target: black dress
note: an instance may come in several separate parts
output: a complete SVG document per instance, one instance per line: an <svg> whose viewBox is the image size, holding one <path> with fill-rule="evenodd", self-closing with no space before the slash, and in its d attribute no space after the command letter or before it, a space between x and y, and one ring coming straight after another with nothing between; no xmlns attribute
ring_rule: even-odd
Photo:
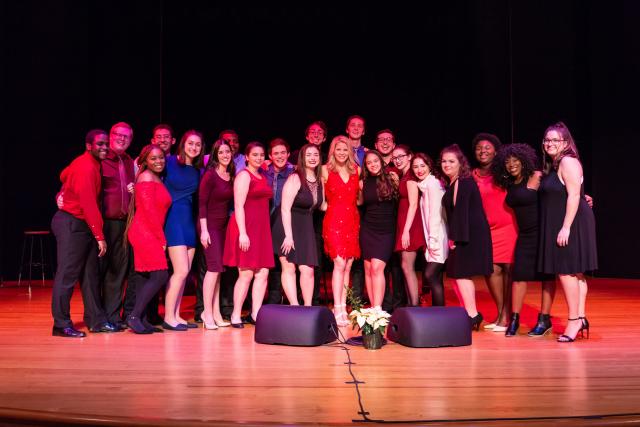
<svg viewBox="0 0 640 427"><path fill-rule="evenodd" d="M595 220L594 214L585 199L581 197L576 215L571 225L568 243L564 248L557 245L557 236L562 226L566 212L567 192L556 171L552 171L543 178L539 189L540 197L540 250L538 260L538 271L549 274L576 274L597 269L597 258ZM581 185L581 195L583 195L583 189Z"/></svg>
<svg viewBox="0 0 640 427"><path fill-rule="evenodd" d="M315 190L315 198L310 189L302 183L295 197L291 209L291 224L295 249L292 249L286 257L287 261L299 265L318 266L318 254L315 236L313 220L313 212L323 203L322 194L322 184L319 179L316 183L307 182L308 185ZM285 235L280 208L275 211L275 218L272 232L273 238L273 252L279 256L284 256L281 247Z"/></svg>
<svg viewBox="0 0 640 427"><path fill-rule="evenodd" d="M523 179L520 183L511 185L507 190L507 194L505 200L506 204L513 209L515 215L518 228L518 235L515 248L512 272L512 277L513 281L540 281L544 279L543 275L537 272L538 248L539 241L538 212L538 191L527 187L527 180Z"/></svg>
<svg viewBox="0 0 640 427"><path fill-rule="evenodd" d="M449 239L455 242L455 249L451 250L447 262L447 275L451 278L467 278L480 275L489 275L493 270L493 260L491 236L489 226L485 215L479 190L472 177L458 179L457 199L454 207L454 194L455 182L448 186L442 200L442 204L446 213Z"/></svg>
<svg viewBox="0 0 640 427"><path fill-rule="evenodd" d="M363 213L361 222L360 235L360 245L363 259L368 260L375 258L383 261L388 262L393 252L395 241L396 219L396 201L392 199L388 200L380 201L378 197L376 186L377 177L369 175L363 184Z"/></svg>

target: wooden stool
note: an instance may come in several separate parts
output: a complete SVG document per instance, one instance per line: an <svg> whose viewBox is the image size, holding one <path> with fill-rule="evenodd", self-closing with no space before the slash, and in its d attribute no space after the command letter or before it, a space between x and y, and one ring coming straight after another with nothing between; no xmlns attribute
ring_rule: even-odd
<svg viewBox="0 0 640 427"><path fill-rule="evenodd" d="M39 267L42 274L42 286L45 286L45 266L49 265L51 268L51 264L45 263L44 254L44 241L51 233L47 230L43 231L39 230L25 230L24 234L21 259L20 264L20 269L18 277L18 286L20 286L22 276L25 266L25 253L28 240L29 248L29 261L28 265L29 271L29 292L31 288L33 267ZM40 256L39 261L34 262L33 256L34 244L34 240L38 240L40 248Z"/></svg>

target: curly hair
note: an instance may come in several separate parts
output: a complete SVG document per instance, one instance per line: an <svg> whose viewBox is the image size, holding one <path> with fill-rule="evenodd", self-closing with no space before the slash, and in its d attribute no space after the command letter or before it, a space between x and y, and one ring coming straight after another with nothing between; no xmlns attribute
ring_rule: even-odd
<svg viewBox="0 0 640 427"><path fill-rule="evenodd" d="M496 184L502 188L507 188L513 183L515 179L508 171L506 167L506 161L512 157L518 159L522 165L521 175L524 180L528 180L538 168L538 158L535 151L530 145L521 143L514 143L503 146L497 153L492 166L492 173Z"/></svg>
<svg viewBox="0 0 640 427"><path fill-rule="evenodd" d="M374 156L378 158L380 162L380 173L374 177L376 177L376 190L379 201L394 200L399 199L399 191L398 184L384 168L384 161L381 154L375 150L369 150L365 155L361 175L362 180L365 181L371 174L366 166L366 159L370 156Z"/></svg>
<svg viewBox="0 0 640 427"><path fill-rule="evenodd" d="M347 137L343 135L338 135L332 139L329 150L328 159L326 164L328 171L336 171L337 166L334 154L336 148L338 144L343 144L347 147L348 153L348 158L346 163L346 167L349 174L356 173L358 166L355 160L353 152L351 146Z"/></svg>
<svg viewBox="0 0 640 427"><path fill-rule="evenodd" d="M471 170L468 159L466 157L463 153L458 144L452 144L442 149L438 161L438 165L441 175L449 182L450 180L442 170L442 161L443 155L447 153L451 153L455 155L458 160L460 164L460 168L458 176L460 178L465 178L471 176Z"/></svg>

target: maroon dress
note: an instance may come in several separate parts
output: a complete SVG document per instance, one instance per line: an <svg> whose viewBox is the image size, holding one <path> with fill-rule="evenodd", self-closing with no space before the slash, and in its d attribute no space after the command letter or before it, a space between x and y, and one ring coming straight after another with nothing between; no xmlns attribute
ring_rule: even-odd
<svg viewBox="0 0 640 427"><path fill-rule="evenodd" d="M270 223L269 202L273 195L272 189L268 186L267 179L263 175L259 178L247 170L243 170L237 175L236 180L243 174L250 174L250 184L244 207L246 233L250 241L249 251L244 252L239 248L239 230L236 220L235 212L231 215L226 233L223 260L224 265L250 269L269 268L274 268L274 259L272 247L272 240Z"/></svg>
<svg viewBox="0 0 640 427"><path fill-rule="evenodd" d="M167 212L172 202L171 196L163 184L159 182L146 181L135 184L135 204L136 210L131 224L128 231L128 238L133 248L134 254L134 263L135 271L144 272L163 270L168 268L165 252L166 241L163 229Z"/></svg>
<svg viewBox="0 0 640 427"><path fill-rule="evenodd" d="M233 196L233 185L231 181L227 181L220 177L214 167L206 171L200 183L198 200L199 202L199 219L205 218L207 221L207 229L209 233L211 244L204 250L206 259L207 271L214 272L220 272L224 271L223 262L223 254L227 225L229 218L229 209ZM200 229L200 221L197 222L198 229Z"/></svg>
<svg viewBox="0 0 640 427"><path fill-rule="evenodd" d="M409 204L407 183L411 178L408 172L401 179L399 185L399 195L400 195L398 207L396 236L395 251L416 251L426 247L421 213L419 210L419 197L416 201L416 212L409 231L410 237L410 244L408 248L403 249L402 244L402 234L404 230L409 208Z"/></svg>

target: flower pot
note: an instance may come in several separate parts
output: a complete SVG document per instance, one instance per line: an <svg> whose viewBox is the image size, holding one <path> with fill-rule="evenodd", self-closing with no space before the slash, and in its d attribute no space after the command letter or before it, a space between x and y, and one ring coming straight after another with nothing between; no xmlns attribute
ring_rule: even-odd
<svg viewBox="0 0 640 427"><path fill-rule="evenodd" d="M362 334L364 348L371 350L376 350L382 348L383 339L380 330L376 330L371 334Z"/></svg>

